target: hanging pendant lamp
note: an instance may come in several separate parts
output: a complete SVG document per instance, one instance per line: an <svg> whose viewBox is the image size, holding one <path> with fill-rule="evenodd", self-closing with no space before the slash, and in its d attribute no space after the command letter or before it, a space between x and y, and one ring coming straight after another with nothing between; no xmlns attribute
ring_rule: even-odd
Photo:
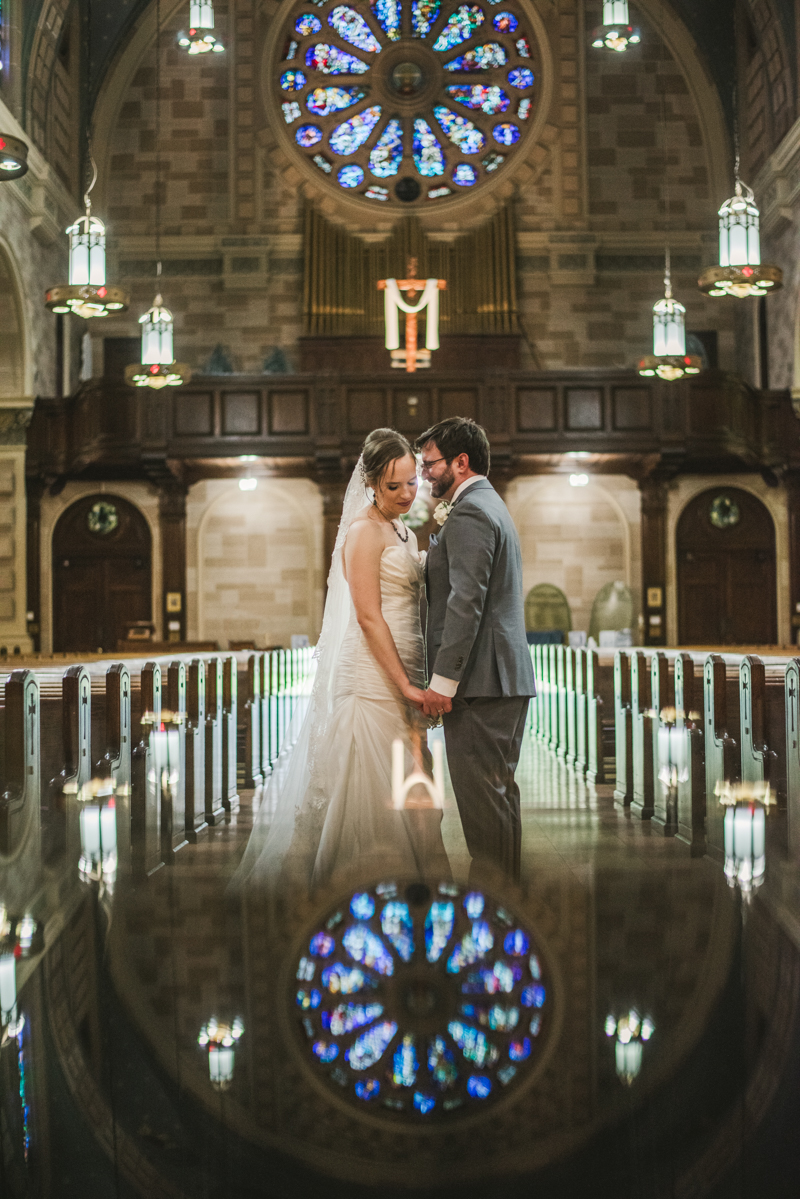
<svg viewBox="0 0 800 1199"><path fill-rule="evenodd" d="M191 0L190 7L190 27L188 33L181 32L178 36L178 45L192 55L205 54L211 52L219 53L224 51L224 45L214 37L212 31L215 25L213 0Z"/></svg>
<svg viewBox="0 0 800 1199"><path fill-rule="evenodd" d="M719 209L719 265L707 268L699 277L698 286L702 292L712 297L731 296L739 298L764 296L782 287L782 270L774 265L761 263L760 242L760 215L752 190L739 179L737 160L735 192Z"/></svg>
<svg viewBox="0 0 800 1199"><path fill-rule="evenodd" d="M12 135L0 132L0 182L20 178L28 172L28 146L24 141Z"/></svg>
<svg viewBox="0 0 800 1199"><path fill-rule="evenodd" d="M603 23L592 32L592 48L603 48L618 52L626 51L630 45L636 45L642 40L639 30L630 24L628 0L603 0Z"/></svg>
<svg viewBox="0 0 800 1199"><path fill-rule="evenodd" d="M657 301L653 308L653 353L642 358L638 365L638 374L647 377L657 376L666 381L675 381L687 375L699 374L702 369L702 362L699 356L686 354L685 307L673 297L671 283L670 255L667 247L665 262L665 297Z"/></svg>

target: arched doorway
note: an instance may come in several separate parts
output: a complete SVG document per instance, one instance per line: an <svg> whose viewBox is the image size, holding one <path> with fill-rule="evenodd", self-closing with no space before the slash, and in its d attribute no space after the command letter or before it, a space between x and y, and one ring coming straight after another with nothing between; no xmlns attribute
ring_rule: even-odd
<svg viewBox="0 0 800 1199"><path fill-rule="evenodd" d="M94 494L76 502L61 515L53 534L53 597L54 651L59 652L115 652L118 640L126 638L128 622L151 620L151 534L145 518L131 503L115 495Z"/></svg>
<svg viewBox="0 0 800 1199"><path fill-rule="evenodd" d="M775 645L777 640L775 529L770 514L762 502L750 493L738 488L718 487L703 492L687 505L678 522L676 535L679 643L689 645Z"/></svg>

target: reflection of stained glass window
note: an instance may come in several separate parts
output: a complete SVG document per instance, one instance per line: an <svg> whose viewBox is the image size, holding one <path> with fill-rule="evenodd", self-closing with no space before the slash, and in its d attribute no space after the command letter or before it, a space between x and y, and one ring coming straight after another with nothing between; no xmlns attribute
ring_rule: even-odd
<svg viewBox="0 0 800 1199"><path fill-rule="evenodd" d="M383 1014L383 1008L381 1004L372 1004L365 1006L357 1004L349 1003L340 1005L331 1012L324 1012L322 1016L322 1026L328 1028L333 1036L340 1037L370 1023Z"/></svg>
<svg viewBox="0 0 800 1199"><path fill-rule="evenodd" d="M280 87L286 91L299 91L306 85L306 78L302 71L291 70L284 73L280 79Z"/></svg>
<svg viewBox="0 0 800 1199"><path fill-rule="evenodd" d="M322 978L323 985L333 994L340 993L346 995L356 993L369 985L373 985L372 980L368 980L363 971L354 967L350 967L338 962L323 971Z"/></svg>
<svg viewBox="0 0 800 1199"><path fill-rule="evenodd" d="M476 921L469 932L465 934L453 951L447 963L447 969L449 973L457 973L466 966L471 965L478 961L492 949L495 940L487 921Z"/></svg>
<svg viewBox="0 0 800 1199"><path fill-rule="evenodd" d="M439 187L428 191L427 196L428 200L433 200L444 197L451 194L451 189L447 187Z"/></svg>
<svg viewBox="0 0 800 1199"><path fill-rule="evenodd" d="M495 15L493 19L493 26L496 32L501 33L511 33L515 32L518 26L518 20L512 13L504 11Z"/></svg>
<svg viewBox="0 0 800 1199"><path fill-rule="evenodd" d="M369 164L371 172L379 178L385 178L396 174L399 170L403 152L402 127L399 119L391 119L370 154Z"/></svg>
<svg viewBox="0 0 800 1199"><path fill-rule="evenodd" d="M509 106L510 101L506 93L498 86L485 86L477 85L451 85L446 88L448 95L457 102L472 110L481 110L489 115L495 115L506 111Z"/></svg>
<svg viewBox="0 0 800 1199"><path fill-rule="evenodd" d="M441 147L432 130L425 120L418 118L414 120L413 149L413 154L415 165L419 173L426 177L436 176L444 174L445 162Z"/></svg>
<svg viewBox="0 0 800 1199"><path fill-rule="evenodd" d="M449 902L434 902L431 906L426 917L425 926L426 955L429 962L438 961L451 935L454 926L455 912L454 905Z"/></svg>
<svg viewBox="0 0 800 1199"><path fill-rule="evenodd" d="M310 941L310 951L312 955L322 957L329 957L335 947L335 941L330 935L324 932L320 932Z"/></svg>
<svg viewBox="0 0 800 1199"><path fill-rule="evenodd" d="M495 171L502 164L504 160L504 156L495 152L491 152L487 157L482 160L481 164L487 172Z"/></svg>
<svg viewBox="0 0 800 1199"><path fill-rule="evenodd" d="M374 1079L362 1080L357 1081L354 1088L357 1096L360 1100L368 1101L376 1096L380 1091L380 1083Z"/></svg>
<svg viewBox="0 0 800 1199"><path fill-rule="evenodd" d="M482 10L476 6L461 5L450 17L433 45L433 49L437 51L445 51L472 37L475 31L484 22L484 15Z"/></svg>
<svg viewBox="0 0 800 1199"><path fill-rule="evenodd" d="M517 111L518 120L526 120L530 117L531 103L532 103L531 98L527 97L520 100Z"/></svg>
<svg viewBox="0 0 800 1199"><path fill-rule="evenodd" d="M533 72L526 68L513 68L508 75L508 80L511 86L522 90L531 87L534 82Z"/></svg>
<svg viewBox="0 0 800 1199"><path fill-rule="evenodd" d="M297 20L295 26L296 32L301 36L307 36L319 33L322 28L320 20L312 14L302 14Z"/></svg>
<svg viewBox="0 0 800 1199"><path fill-rule="evenodd" d="M520 136L520 130L516 125L507 122L493 126L493 135L496 141L503 145L508 146L512 145L518 141Z"/></svg>
<svg viewBox="0 0 800 1199"><path fill-rule="evenodd" d="M487 1076L472 1075L468 1080L467 1086L468 1092L473 1098L483 1099L488 1097L491 1092L492 1086L491 1080Z"/></svg>
<svg viewBox="0 0 800 1199"><path fill-rule="evenodd" d="M316 1056L324 1063L330 1063L338 1056L339 1048L336 1044L324 1041L318 1041L313 1044L312 1049Z"/></svg>
<svg viewBox="0 0 800 1199"><path fill-rule="evenodd" d="M318 143L322 138L322 132L317 126L311 125L302 125L297 130L295 136L297 143L304 148L308 148Z"/></svg>
<svg viewBox="0 0 800 1199"><path fill-rule="evenodd" d="M347 1051L345 1056L352 1069L362 1071L369 1068L380 1060L397 1031L397 1024L390 1021L385 1021L380 1024L374 1026L359 1036L354 1043Z"/></svg>
<svg viewBox="0 0 800 1199"><path fill-rule="evenodd" d="M305 60L308 67L318 70L326 74L361 74L369 71L369 66L361 60L327 43L319 43L307 50Z"/></svg>
<svg viewBox="0 0 800 1199"><path fill-rule="evenodd" d="M298 103L294 102L285 102L281 105L285 120L287 124L291 124L301 116L301 111Z"/></svg>
<svg viewBox="0 0 800 1199"><path fill-rule="evenodd" d="M353 960L369 968L373 968L383 975L392 975L394 967L394 962L387 952L380 938L366 924L356 924L347 929L343 937L342 944Z"/></svg>
<svg viewBox="0 0 800 1199"><path fill-rule="evenodd" d="M499 43L492 42L474 48L445 64L444 68L449 71L463 71L486 70L505 65L506 61L506 52Z"/></svg>
<svg viewBox="0 0 800 1199"><path fill-rule="evenodd" d="M395 1052L393 1060L393 1071L392 1080L396 1086L412 1087L416 1079L419 1065L412 1035L405 1035Z"/></svg>
<svg viewBox="0 0 800 1199"><path fill-rule="evenodd" d="M442 0L412 0L412 26L414 37L425 37L430 31L437 18Z"/></svg>
<svg viewBox="0 0 800 1199"><path fill-rule="evenodd" d="M309 110L319 116L326 116L333 112L341 110L353 105L365 97L366 93L363 89L352 87L347 88L335 87L319 87L310 92L306 100L306 104Z"/></svg>
<svg viewBox="0 0 800 1199"><path fill-rule="evenodd" d="M509 1058L513 1061L521 1061L526 1059L530 1056L531 1048L531 1041L526 1037L518 1041L512 1042L509 1046Z"/></svg>
<svg viewBox="0 0 800 1199"><path fill-rule="evenodd" d="M475 154L481 151L485 144L485 138L472 122L460 116L443 106L434 106L434 114L441 127L451 141L465 154Z"/></svg>
<svg viewBox="0 0 800 1199"><path fill-rule="evenodd" d="M519 56L525 58L531 58L531 53L527 39L523 36L516 41L516 46Z"/></svg>
<svg viewBox="0 0 800 1199"><path fill-rule="evenodd" d="M380 106L373 106L365 109L337 127L331 134L329 139L332 149L341 156L347 156L354 153L366 142L380 117L381 110Z"/></svg>
<svg viewBox="0 0 800 1199"><path fill-rule="evenodd" d="M390 40L398 40L400 36L401 18L400 0L371 0L371 9L376 19Z"/></svg>
<svg viewBox="0 0 800 1199"><path fill-rule="evenodd" d="M376 52L380 51L380 45L362 16L350 7L340 5L333 9L328 18L329 25L346 41L365 52Z"/></svg>
<svg viewBox="0 0 800 1199"><path fill-rule="evenodd" d="M364 194L369 199L373 199L381 201L388 201L389 197L388 189L374 185L369 187Z"/></svg>
<svg viewBox="0 0 800 1199"><path fill-rule="evenodd" d="M318 154L313 157L313 161L321 170L327 174L332 173L332 164L320 154Z"/></svg>
<svg viewBox="0 0 800 1199"><path fill-rule="evenodd" d="M362 168L355 164L349 164L340 168L337 177L341 186L348 189L360 186L364 179L364 173Z"/></svg>
<svg viewBox="0 0 800 1199"><path fill-rule="evenodd" d="M425 1115L435 1107L435 1099L421 1092L415 1092L413 1099L414 1107L420 1114Z"/></svg>
<svg viewBox="0 0 800 1199"><path fill-rule="evenodd" d="M464 163L458 163L454 169L453 174L453 180L458 186L468 187L474 185L477 180L477 172L471 165Z"/></svg>
<svg viewBox="0 0 800 1199"><path fill-rule="evenodd" d="M414 951L413 925L409 911L408 904L397 901L389 902L384 908L381 917L381 926L382 930L405 962L409 961Z"/></svg>
<svg viewBox="0 0 800 1199"><path fill-rule="evenodd" d="M470 1026L458 1021L452 1021L448 1026L448 1030L453 1039L461 1050L465 1058L480 1067L493 1065L499 1058L499 1051L486 1037L482 1032Z"/></svg>

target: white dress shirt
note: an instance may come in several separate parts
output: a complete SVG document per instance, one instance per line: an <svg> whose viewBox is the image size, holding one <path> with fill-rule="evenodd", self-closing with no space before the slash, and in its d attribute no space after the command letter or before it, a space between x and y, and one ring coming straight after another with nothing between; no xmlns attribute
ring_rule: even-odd
<svg viewBox="0 0 800 1199"><path fill-rule="evenodd" d="M453 698L456 694L459 682L434 673L429 684L430 689L443 696ZM465 490L475 483L487 477L475 474L466 479L459 485L450 501L452 505Z"/></svg>

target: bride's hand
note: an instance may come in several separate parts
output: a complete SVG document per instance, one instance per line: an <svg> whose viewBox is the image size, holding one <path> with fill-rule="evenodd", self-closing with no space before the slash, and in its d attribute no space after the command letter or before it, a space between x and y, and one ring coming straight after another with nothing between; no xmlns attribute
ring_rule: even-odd
<svg viewBox="0 0 800 1199"><path fill-rule="evenodd" d="M408 682L403 686L402 691L403 696L408 702L421 711L423 707L425 695L424 691Z"/></svg>

